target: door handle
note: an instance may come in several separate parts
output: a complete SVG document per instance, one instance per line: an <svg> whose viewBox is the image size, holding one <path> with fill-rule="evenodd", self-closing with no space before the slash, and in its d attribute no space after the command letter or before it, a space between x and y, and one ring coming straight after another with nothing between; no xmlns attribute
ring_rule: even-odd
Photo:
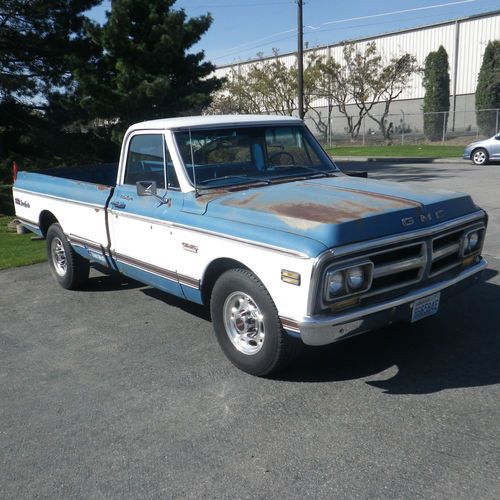
<svg viewBox="0 0 500 500"><path fill-rule="evenodd" d="M122 202L111 202L111 206L112 204L113 208L122 209L126 207L126 204Z"/></svg>

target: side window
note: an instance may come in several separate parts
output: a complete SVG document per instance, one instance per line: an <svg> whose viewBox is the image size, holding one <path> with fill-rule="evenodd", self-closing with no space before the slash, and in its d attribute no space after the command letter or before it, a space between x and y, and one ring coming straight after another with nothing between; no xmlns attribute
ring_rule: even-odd
<svg viewBox="0 0 500 500"><path fill-rule="evenodd" d="M165 188L164 162L163 149L163 135L154 134L146 134L142 135L137 135L132 138L129 144L124 184L134 185L139 181L156 181L157 187L161 189Z"/></svg>

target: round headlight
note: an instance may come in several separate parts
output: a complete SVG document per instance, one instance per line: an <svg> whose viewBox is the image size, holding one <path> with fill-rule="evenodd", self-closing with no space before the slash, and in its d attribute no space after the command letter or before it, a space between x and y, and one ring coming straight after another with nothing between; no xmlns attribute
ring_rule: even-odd
<svg viewBox="0 0 500 500"><path fill-rule="evenodd" d="M334 296L340 294L344 289L344 277L343 273L339 272L332 273L328 277L328 292L330 296Z"/></svg>
<svg viewBox="0 0 500 500"><path fill-rule="evenodd" d="M473 232L468 235L467 240L468 238L467 245L467 251L470 252L476 249L478 245L479 241L479 233L477 232Z"/></svg>
<svg viewBox="0 0 500 500"><path fill-rule="evenodd" d="M347 282L350 289L355 290L360 289L363 285L365 280L363 270L361 267L353 267L346 271L347 278Z"/></svg>

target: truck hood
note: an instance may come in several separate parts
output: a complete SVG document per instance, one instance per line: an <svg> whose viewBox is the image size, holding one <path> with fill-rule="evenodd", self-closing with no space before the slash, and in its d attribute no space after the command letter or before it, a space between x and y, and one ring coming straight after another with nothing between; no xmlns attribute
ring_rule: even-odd
<svg viewBox="0 0 500 500"><path fill-rule="evenodd" d="M198 198L197 203L204 204L205 216L294 234L316 240L328 248L423 228L468 214L477 209L469 195L442 190L428 190L419 186L343 176L305 180L256 188L213 196L208 195Z"/></svg>

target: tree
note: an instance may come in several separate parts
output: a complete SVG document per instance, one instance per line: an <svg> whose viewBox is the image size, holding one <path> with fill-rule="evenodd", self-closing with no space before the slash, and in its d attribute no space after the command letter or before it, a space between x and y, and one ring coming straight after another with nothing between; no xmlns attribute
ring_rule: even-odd
<svg viewBox="0 0 500 500"><path fill-rule="evenodd" d="M436 52L430 52L426 58L425 62L423 84L425 91L423 106L424 118L424 133L427 138L431 140L437 140L441 138L446 129L450 104L450 84L448 54L442 45Z"/></svg>
<svg viewBox="0 0 500 500"><path fill-rule="evenodd" d="M392 101L401 95L407 84L410 77L417 69L416 57L407 53L393 58L385 66L374 41L366 45L362 50L358 49L352 44L348 44L343 47L343 63L338 63L335 59L322 56L316 57L313 65L316 69L316 78L315 91L317 95L327 98L329 103L328 122L330 119L332 103L346 119L348 132L353 140L357 137L364 119L368 115L378 124L385 139L390 141L390 130L387 126L386 120ZM384 103L382 115L378 118L373 112L374 107L380 102Z"/></svg>
<svg viewBox="0 0 500 500"><path fill-rule="evenodd" d="M221 90L215 94L212 104L206 111L209 115L224 112L237 113L248 113L253 114L265 112L291 116L296 107L297 85L297 67L287 67L278 57L278 52L274 49L274 59L259 61L244 68L244 73L240 68L231 70Z"/></svg>
<svg viewBox="0 0 500 500"><path fill-rule="evenodd" d="M104 26L89 24L88 29L93 41L101 50L99 57L77 73L79 103L89 115L107 124L106 130L111 130L113 140L117 143L121 142L123 132L131 123L144 120L198 112L210 102L210 94L220 86L218 79L210 75L215 69L211 63L203 62L204 52L188 52L207 30L213 21L210 14L188 19L183 9L171 9L176 0L114 0Z"/></svg>
<svg viewBox="0 0 500 500"><path fill-rule="evenodd" d="M236 70L232 67L229 74L223 81L221 89L213 93L210 105L204 109L204 114L251 114L260 112L260 107L258 103L254 101L254 97L245 84L246 79Z"/></svg>
<svg viewBox="0 0 500 500"><path fill-rule="evenodd" d="M14 158L23 165L51 160L56 162L67 143L61 136L51 138L47 132L56 125L50 121L48 112L52 105L52 95L56 89L70 88L72 84L72 71L91 56L93 47L84 30L86 18L84 12L102 0L3 0L0 4L0 139L1 177L5 180L9 178L10 164Z"/></svg>
<svg viewBox="0 0 500 500"><path fill-rule="evenodd" d="M392 58L387 66L381 68L380 72L376 80L377 85L374 93L377 97L378 101L382 103L382 111L380 115L375 115L370 111L367 112L371 119L375 121L379 126L385 140L390 144L391 138L391 127L387 125L387 120L392 102L396 99L403 93L410 78L418 69L417 62L415 56L406 53L400 56Z"/></svg>
<svg viewBox="0 0 500 500"><path fill-rule="evenodd" d="M476 90L475 99L476 113L478 126L481 134L489 136L497 132L498 123L497 122L497 111L479 111L482 110L490 110L500 108L500 40L489 42L485 50L482 63L478 77L478 82Z"/></svg>
<svg viewBox="0 0 500 500"><path fill-rule="evenodd" d="M211 105L204 111L208 114L231 113L239 114L244 113L256 114L261 113L273 113L279 115L292 116L297 107L297 64L288 67L279 57L278 51L273 49L274 58L255 62L249 65L244 65L236 69L232 68L224 81L222 88L214 94ZM304 69L304 112L311 110L311 103L314 99L313 92L318 74L313 60L309 59Z"/></svg>

